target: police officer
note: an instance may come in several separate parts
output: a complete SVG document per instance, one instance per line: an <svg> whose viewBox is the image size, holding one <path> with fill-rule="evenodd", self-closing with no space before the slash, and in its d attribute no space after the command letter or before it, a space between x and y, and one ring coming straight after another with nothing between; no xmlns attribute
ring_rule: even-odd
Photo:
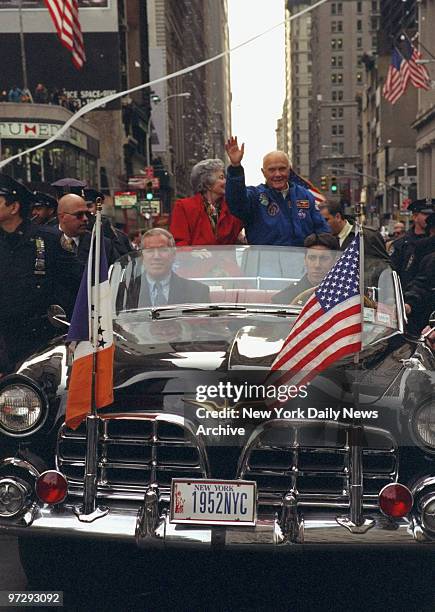
<svg viewBox="0 0 435 612"><path fill-rule="evenodd" d="M244 154L244 145L238 146L237 137L230 137L225 146L231 164L228 168L226 186L226 200L232 214L244 221L248 244L303 246L304 239L311 234L330 233L330 228L320 214L313 195L305 188L296 184L289 184L290 163L286 154L281 151L275 151L267 154L263 159L262 171L265 178L265 183L256 187L246 187L244 172L241 162Z"/></svg>
<svg viewBox="0 0 435 612"><path fill-rule="evenodd" d="M102 227L104 236L110 240L114 250L117 254L118 258L133 250L133 248L127 235L119 229L115 228L108 217L102 215ZM84 198L90 212L95 216L97 198L104 202L105 197L103 193L97 190L89 188L85 188L84 191ZM92 226L92 221L90 225Z"/></svg>
<svg viewBox="0 0 435 612"><path fill-rule="evenodd" d="M0 375L13 370L17 362L30 354L57 333L49 323L46 316L47 308L52 304L57 303L65 307L70 306L78 290L81 272L74 256L62 250L55 236L48 231L30 221L29 214L35 196L23 185L6 175L0 175L0 371Z"/></svg>
<svg viewBox="0 0 435 612"><path fill-rule="evenodd" d="M418 267L417 246L420 241L425 238L426 222L429 215L435 211L435 198L417 199L409 205L408 210L412 212L413 227L405 233L403 237L394 242L390 255L393 265L400 277L403 289L406 290L416 273Z"/></svg>
<svg viewBox="0 0 435 612"><path fill-rule="evenodd" d="M34 193L35 199L31 213L31 220L39 225L55 226L58 224L57 213L57 200L52 196L48 194L36 191Z"/></svg>
<svg viewBox="0 0 435 612"><path fill-rule="evenodd" d="M427 217L426 226L426 232L428 236L425 240L421 240L418 245L417 259L419 261L415 276L410 282L404 296L405 302L405 309L409 319L409 323L408 330L417 336L428 323L430 314L435 310L435 212Z"/></svg>

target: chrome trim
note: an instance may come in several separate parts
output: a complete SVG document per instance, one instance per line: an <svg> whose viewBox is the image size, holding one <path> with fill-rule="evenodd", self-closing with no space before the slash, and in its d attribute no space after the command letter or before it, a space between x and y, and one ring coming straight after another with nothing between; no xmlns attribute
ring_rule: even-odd
<svg viewBox="0 0 435 612"><path fill-rule="evenodd" d="M86 417L86 443L85 466L84 491L83 496L83 506L81 512L81 516L95 516L95 518L101 517L100 513L96 513L97 473L98 467L98 454L99 428L100 418L95 414L88 414ZM95 383L93 373L93 386Z"/></svg>
<svg viewBox="0 0 435 612"><path fill-rule="evenodd" d="M135 532L135 540L138 547L145 548L151 545L155 546L163 543L163 538L157 536L159 525L159 494L157 486L154 484L147 489L144 496L144 502L138 513L137 518Z"/></svg>
<svg viewBox="0 0 435 612"><path fill-rule="evenodd" d="M100 417L101 427L99 434L99 441L101 452L98 462L97 498L108 496L112 498L115 496L119 499L138 499L142 500L146 490L146 485L137 484L113 483L108 482L108 472L110 468L126 469L130 471L150 469L149 484L156 484L169 496L170 484L162 489L157 481L157 471L164 472L177 472L180 477L187 473L192 477L201 478L207 478L210 473L207 453L203 437L195 435L195 428L192 422L178 415L172 414L141 413L131 414L119 413ZM61 450L61 446L64 441L77 442L85 445L86 437L83 433L71 432L64 423L59 431L56 447L55 465L57 470L67 477L71 493L76 496L83 496L83 480L68 476L67 467L84 468L85 462L83 457L76 459L64 459ZM157 447L168 447L193 448L198 454L198 463L192 466L185 466L180 463L172 465L159 465L157 459ZM109 436L109 426L111 422L122 420L131 422L145 420L152 423L152 429L150 437L146 438L125 437L119 438ZM108 447L120 445L135 447L147 445L150 449L151 455L149 462L129 462L124 460L108 461ZM187 443L181 438L176 440L165 439L161 440L158 436L158 427L159 423L174 425L180 428L189 439Z"/></svg>
<svg viewBox="0 0 435 612"><path fill-rule="evenodd" d="M40 476L40 472L30 463L20 458L14 457L8 457L0 461L0 469L5 466L11 465L17 467L26 471L32 476L36 479Z"/></svg>
<svg viewBox="0 0 435 612"><path fill-rule="evenodd" d="M296 493L293 491L289 491L283 499L281 515L278 522L281 529L284 540L294 543L304 543L304 524L303 519L300 518L298 511L298 506Z"/></svg>
<svg viewBox="0 0 435 612"><path fill-rule="evenodd" d="M5 514L0 513L0 517L7 518L11 518L21 514L30 507L31 501L31 486L26 482L15 478L7 477L5 478L0 478L0 503L7 508L7 504L13 501L19 501L20 507L13 512L8 512ZM9 489L10 487L14 488L18 496L11 500ZM3 493L2 491L3 487L7 487Z"/></svg>
<svg viewBox="0 0 435 612"><path fill-rule="evenodd" d="M297 550L302 546L361 545L373 546L378 545L412 545L417 546L420 541L435 548L435 538L423 532L413 519L404 518L392 521L378 512L373 513L374 526L365 533L353 533L338 524L333 512L309 512L303 518L303 544L296 544L286 539L277 518L270 514L260 513L255 527L222 527L170 524L168 516L164 513L159 517L157 525L147 538L140 539L139 545L148 548L159 546L166 547L175 546L209 548L213 546L213 531L217 529L222 530L225 546L252 549L291 551ZM107 516L91 523L83 523L78 520L70 506L58 510L46 505L36 507L32 524L26 527L21 519L0 520L0 535L15 535L21 537L33 536L87 538L109 540L118 540L133 544L137 541L138 505L121 508L112 507Z"/></svg>
<svg viewBox="0 0 435 612"><path fill-rule="evenodd" d="M303 428L325 427L325 422L317 420L304 420L274 419L261 424L252 432L240 455L237 470L237 478L252 478L267 476L286 478L290 481L288 485L289 489L297 492L298 504L338 507L346 508L355 503L355 495L358 504L363 503L364 507L378 508L378 494L365 494L356 486L360 482L359 478L355 480L355 470L361 470L361 463L354 455L352 459L352 448L349 437L352 427L351 423L330 422L330 426L338 430L344 430L347 441L343 444L324 446L304 446L301 442L300 433ZM372 456L392 457L392 469L385 472L364 472L363 477L367 480L381 480L397 482L399 465L397 444L389 431L376 427L364 426L364 434L381 435L392 447L383 449L363 448L362 453L363 457ZM288 469L253 467L249 464L252 452L258 449L267 450L272 452L284 448L294 453L292 465ZM302 476L342 478L343 488L342 493L332 492L321 493L309 492L299 492L297 479ZM315 454L331 454L343 457L343 468L330 469L306 469L300 466L300 453L305 450ZM286 428L294 430L294 436L284 444L268 444L262 442L262 435L273 429ZM275 499L277 504L282 503L283 493L263 491L259 485L259 501L265 503L265 498ZM359 520L355 515L351 521L356 524Z"/></svg>
<svg viewBox="0 0 435 612"><path fill-rule="evenodd" d="M415 500L420 494L424 492L424 490L432 486L435 492L435 476L428 476L420 479L415 483L411 489L411 493Z"/></svg>
<svg viewBox="0 0 435 612"><path fill-rule="evenodd" d="M405 326L408 322L407 315L406 315L404 299L400 281L399 277L396 271L392 270L393 283L396 296L396 304L398 311L398 319L399 329L400 333L404 333Z"/></svg>
<svg viewBox="0 0 435 612"><path fill-rule="evenodd" d="M425 512L428 505L435 502L435 493L432 493L423 498L420 503L420 511L421 525L423 529L433 535L435 534L435 522L432 527L428 527L426 520ZM432 516L435 516L435 513L432 513Z"/></svg>

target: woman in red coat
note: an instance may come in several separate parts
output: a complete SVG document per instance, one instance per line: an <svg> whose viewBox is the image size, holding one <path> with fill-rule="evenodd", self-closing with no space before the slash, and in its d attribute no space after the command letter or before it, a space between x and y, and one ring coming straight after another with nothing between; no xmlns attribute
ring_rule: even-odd
<svg viewBox="0 0 435 612"><path fill-rule="evenodd" d="M177 246L212 245L236 244L238 236L243 226L242 222L230 213L227 203L224 201L225 183L224 163L218 159L208 159L200 162L193 167L191 175L191 185L195 194L191 197L178 200L175 204L171 216L170 231L174 237Z"/></svg>

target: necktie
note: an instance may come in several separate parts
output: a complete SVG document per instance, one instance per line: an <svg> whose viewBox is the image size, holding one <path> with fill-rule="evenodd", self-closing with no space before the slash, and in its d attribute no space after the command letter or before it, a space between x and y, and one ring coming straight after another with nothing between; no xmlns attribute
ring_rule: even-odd
<svg viewBox="0 0 435 612"><path fill-rule="evenodd" d="M154 297L154 306L159 306L168 304L167 303L167 302L163 289L161 282L156 282L154 285L154 291L153 289Z"/></svg>
<svg viewBox="0 0 435 612"><path fill-rule="evenodd" d="M77 247L76 243L73 239L63 235L61 240L61 244L64 249L70 252L75 253L77 252Z"/></svg>

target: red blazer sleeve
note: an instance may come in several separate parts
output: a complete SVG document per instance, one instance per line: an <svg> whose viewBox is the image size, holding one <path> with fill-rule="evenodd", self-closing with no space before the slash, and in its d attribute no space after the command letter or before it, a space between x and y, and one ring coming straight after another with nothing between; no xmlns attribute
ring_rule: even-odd
<svg viewBox="0 0 435 612"><path fill-rule="evenodd" d="M177 201L174 206L171 216L171 220L169 230L174 237L177 246L189 246L192 241L188 220L186 214L185 208L182 201Z"/></svg>

